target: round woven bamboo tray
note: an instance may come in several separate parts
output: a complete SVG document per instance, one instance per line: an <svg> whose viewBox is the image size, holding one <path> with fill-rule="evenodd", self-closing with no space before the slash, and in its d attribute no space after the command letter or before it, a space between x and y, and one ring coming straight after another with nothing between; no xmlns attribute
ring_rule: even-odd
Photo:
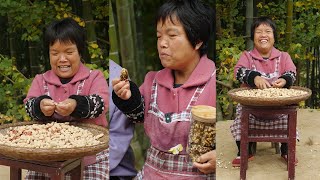
<svg viewBox="0 0 320 180"><path fill-rule="evenodd" d="M307 92L308 93L300 96L272 98L251 97L245 97L236 95L235 92L236 92L249 89L251 89L247 87L234 89L229 91L228 94L231 98L232 100L244 105L257 106L282 106L296 104L307 99L311 96L312 92L310 89L303 87L296 86L292 86L291 89L295 89L300 90Z"/></svg>
<svg viewBox="0 0 320 180"><path fill-rule="evenodd" d="M95 135L102 134L103 132L104 136L98 139L101 143L97 145L93 146L89 146L72 148L33 148L17 147L4 145L0 144L0 154L17 159L30 160L45 162L52 161L60 161L77 158L81 158L85 156L93 155L104 150L108 148L109 134L107 128L92 124L84 123L80 123L70 122L70 125L72 125L88 130ZM9 124L7 124L0 126L0 133L5 133L8 127L13 127L26 125L37 124L41 124L41 122L30 121L32 122L24 122Z"/></svg>

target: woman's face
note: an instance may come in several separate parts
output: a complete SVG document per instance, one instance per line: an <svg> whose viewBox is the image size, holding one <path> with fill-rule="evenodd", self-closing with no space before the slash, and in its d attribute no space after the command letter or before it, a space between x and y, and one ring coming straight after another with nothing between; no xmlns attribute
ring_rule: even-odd
<svg viewBox="0 0 320 180"><path fill-rule="evenodd" d="M201 43L194 48L189 41L182 25L174 16L171 23L170 18L166 18L165 22L159 21L157 24L157 46L159 57L163 66L174 70L183 70L194 63L196 56L200 56L198 50L201 44Z"/></svg>
<svg viewBox="0 0 320 180"><path fill-rule="evenodd" d="M74 44L70 42L68 43L57 40L53 45L49 47L49 51L51 68L56 75L62 78L70 78L74 76L78 71L80 66L80 57L76 44Z"/></svg>
<svg viewBox="0 0 320 180"><path fill-rule="evenodd" d="M271 52L272 49L275 41L274 39L274 35L272 27L266 24L262 24L255 28L254 37L254 45L256 49L260 52L264 54Z"/></svg>

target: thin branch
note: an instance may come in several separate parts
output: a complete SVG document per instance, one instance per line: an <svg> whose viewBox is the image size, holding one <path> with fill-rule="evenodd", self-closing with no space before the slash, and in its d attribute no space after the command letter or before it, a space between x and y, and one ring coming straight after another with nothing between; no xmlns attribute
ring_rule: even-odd
<svg viewBox="0 0 320 180"><path fill-rule="evenodd" d="M216 83L221 85L230 89L232 89L232 86L231 85L218 80L217 79Z"/></svg>

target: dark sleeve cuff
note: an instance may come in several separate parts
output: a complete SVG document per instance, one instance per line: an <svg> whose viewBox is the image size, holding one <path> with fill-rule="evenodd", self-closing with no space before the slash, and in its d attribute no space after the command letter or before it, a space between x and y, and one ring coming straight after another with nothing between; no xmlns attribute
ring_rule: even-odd
<svg viewBox="0 0 320 180"><path fill-rule="evenodd" d="M256 71L250 71L248 75L247 82L247 84L251 87L256 87L255 83L254 82L255 77L257 76L261 76L261 73L260 73Z"/></svg>
<svg viewBox="0 0 320 180"><path fill-rule="evenodd" d="M134 82L130 81L128 82L130 83L131 97L127 100L123 100L116 95L114 91L112 93L112 99L114 103L118 108L121 111L129 118L136 122L140 122L143 121L144 117L144 102L138 87Z"/></svg>
<svg viewBox="0 0 320 180"><path fill-rule="evenodd" d="M257 71L251 70L244 67L240 67L242 68L239 68L236 75L236 79L240 81L240 83L242 83L247 84L252 87L255 87L254 80L255 77L258 76L262 76L260 75L262 74Z"/></svg>
<svg viewBox="0 0 320 180"><path fill-rule="evenodd" d="M293 81L291 77L287 75L284 75L278 78L282 78L286 80L286 83L283 88L289 88L293 85Z"/></svg>
<svg viewBox="0 0 320 180"><path fill-rule="evenodd" d="M134 82L130 81L129 80L130 84L131 96L128 100L122 100L121 98L116 95L114 91L112 93L112 99L114 103L118 108L120 110L124 113L132 112L135 109L141 104L141 95L138 87Z"/></svg>
<svg viewBox="0 0 320 180"><path fill-rule="evenodd" d="M41 110L40 105L41 100L46 99L53 99L49 96L47 95L43 95L36 98L33 98L28 100L25 106L27 112L32 119L39 120L49 120L51 116L45 116Z"/></svg>
<svg viewBox="0 0 320 180"><path fill-rule="evenodd" d="M102 97L96 94L91 95L86 96L78 95L72 95L68 98L76 100L77 104L74 111L69 115L76 118L92 119L100 116L104 110L104 102Z"/></svg>

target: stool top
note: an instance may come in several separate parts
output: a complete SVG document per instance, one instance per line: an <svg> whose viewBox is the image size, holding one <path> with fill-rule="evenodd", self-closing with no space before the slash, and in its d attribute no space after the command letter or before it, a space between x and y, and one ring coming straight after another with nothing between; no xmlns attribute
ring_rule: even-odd
<svg viewBox="0 0 320 180"><path fill-rule="evenodd" d="M199 121L207 123L215 123L216 121L216 108L211 106L203 105L192 106L191 112L193 120Z"/></svg>

